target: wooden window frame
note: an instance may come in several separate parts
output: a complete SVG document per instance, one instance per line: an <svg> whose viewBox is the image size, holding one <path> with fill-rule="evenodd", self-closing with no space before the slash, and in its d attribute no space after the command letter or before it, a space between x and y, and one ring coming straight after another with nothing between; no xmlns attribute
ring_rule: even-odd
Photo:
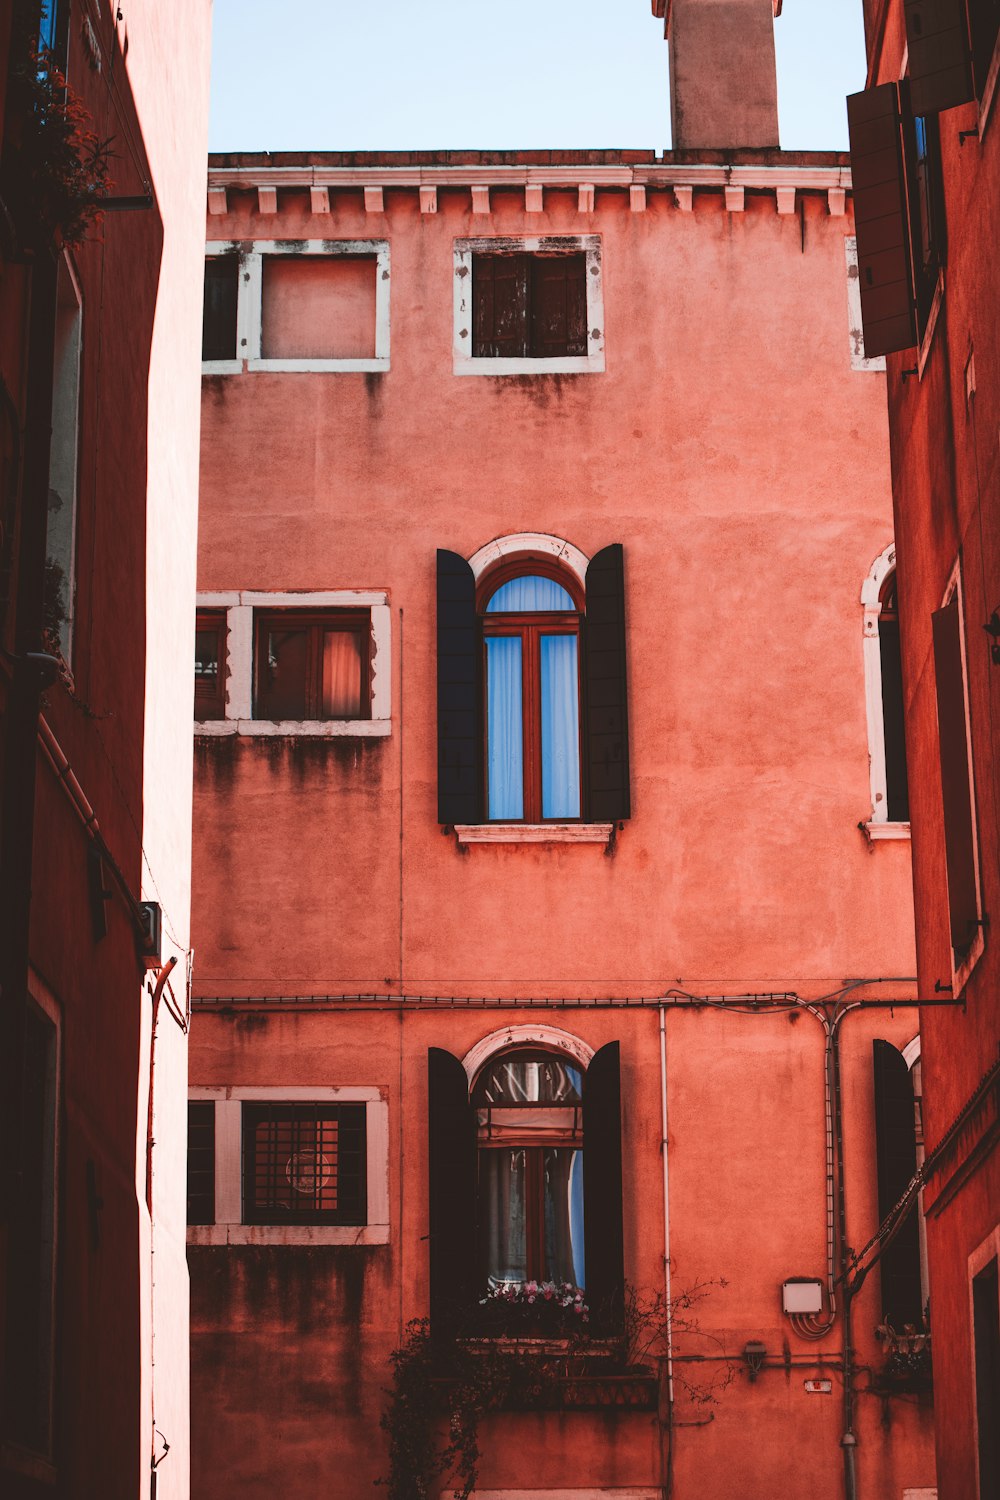
<svg viewBox="0 0 1000 1500"><path fill-rule="evenodd" d="M278 622L308 632L304 690L305 710L301 719L287 722L352 722L371 719L371 662L372 656L370 611L277 609L254 610L253 718L273 722L286 722L262 711L261 669L266 648L265 635ZM324 717L320 711L322 694L322 636L332 631L359 635L361 640L361 701L358 714Z"/></svg>
<svg viewBox="0 0 1000 1500"><path fill-rule="evenodd" d="M489 810L489 730L487 682L487 640L499 637L517 637L521 639L523 810L521 819L492 819L487 816L484 821L527 825L586 823L585 812L583 714L584 673L583 664L585 604L576 579L546 560L522 559L506 562L481 579L477 588L477 608L482 626L483 736L483 765L484 813ZM579 751L580 813L574 817L544 817L542 796L543 776L541 720L541 635L569 635L577 639L577 735ZM575 611L485 613L491 598L505 583L524 576L543 576L556 582L574 599Z"/></svg>
<svg viewBox="0 0 1000 1500"><path fill-rule="evenodd" d="M547 1275L545 1260L545 1221L544 1152L551 1148L583 1149L582 1099L565 1103L520 1101L498 1104L476 1103L475 1096L479 1081L478 1076L470 1091L474 1109L487 1115L487 1122L477 1122L476 1184L477 1203L482 1203L482 1160L485 1153L509 1150L523 1150L525 1155L525 1280L543 1281L553 1279ZM523 1134L509 1133L493 1141L490 1135L490 1117L494 1113L515 1114L519 1111L537 1113L542 1109L563 1112L567 1118L566 1128L560 1133L547 1134L541 1141L536 1133L527 1128ZM526 1051L537 1052L537 1048L519 1046L499 1054L493 1053L481 1073L487 1071L498 1056L512 1056ZM568 1061L581 1072L581 1083L586 1070L575 1057L571 1060L554 1051L552 1056L561 1061ZM485 1263L485 1246L480 1247L480 1264L484 1279L489 1276L489 1267Z"/></svg>
<svg viewBox="0 0 1000 1500"><path fill-rule="evenodd" d="M196 671L194 685L194 710L196 723L217 721L225 718L226 698L226 650L227 622L225 610L200 610L196 614L196 633L215 633L217 641L217 683L214 693L199 692L199 677Z"/></svg>

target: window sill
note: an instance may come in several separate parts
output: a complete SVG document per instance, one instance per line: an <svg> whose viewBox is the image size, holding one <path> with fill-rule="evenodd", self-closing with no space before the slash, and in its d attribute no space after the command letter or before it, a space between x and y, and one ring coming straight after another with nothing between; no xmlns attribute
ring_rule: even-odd
<svg viewBox="0 0 1000 1500"><path fill-rule="evenodd" d="M243 373L244 363L242 359L233 359L229 360L220 360L202 361L202 376L219 375L237 375Z"/></svg>
<svg viewBox="0 0 1000 1500"><path fill-rule="evenodd" d="M456 351L454 358L453 374L460 375L495 376L493 377L556 374L591 374L602 373L606 370L603 348L599 352L589 356L570 356L547 358L516 357L508 358L480 357L468 356Z"/></svg>
<svg viewBox="0 0 1000 1500"><path fill-rule="evenodd" d="M248 359L247 364L248 372L307 373L372 373L387 372L390 368L389 357L369 357L365 358L341 358L337 359L307 358Z"/></svg>
<svg viewBox="0 0 1000 1500"><path fill-rule="evenodd" d="M391 719L310 721L275 721L240 719L236 720L195 721L195 737L245 736L254 737L370 738L387 737L391 734Z"/></svg>
<svg viewBox="0 0 1000 1500"><path fill-rule="evenodd" d="M896 822L888 821L882 822L868 821L861 825L870 842L889 841L909 841L911 837L911 827L909 822Z"/></svg>
<svg viewBox="0 0 1000 1500"><path fill-rule="evenodd" d="M198 1246L286 1246L290 1247L329 1246L369 1246L389 1243L389 1224L347 1225L265 1225L217 1224L211 1225L193 1225L187 1227L187 1244Z"/></svg>
<svg viewBox="0 0 1000 1500"><path fill-rule="evenodd" d="M533 844L576 843L608 845L615 828L615 823L553 823L533 824L497 822L472 825L454 825L454 831L459 845L476 844Z"/></svg>

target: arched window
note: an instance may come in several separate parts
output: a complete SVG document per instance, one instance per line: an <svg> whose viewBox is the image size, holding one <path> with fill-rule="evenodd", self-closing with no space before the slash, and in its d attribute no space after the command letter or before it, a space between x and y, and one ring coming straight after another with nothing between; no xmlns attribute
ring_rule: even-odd
<svg viewBox="0 0 1000 1500"><path fill-rule="evenodd" d="M621 1091L619 1044L611 1041L595 1052L578 1039L551 1026L511 1026L482 1039L463 1061L441 1048L428 1049L428 1121L430 1304L432 1322L474 1329L481 1304L491 1289L539 1281L569 1282L585 1292L592 1325L612 1331L621 1325L624 1282L622 1210Z"/></svg>
<svg viewBox="0 0 1000 1500"><path fill-rule="evenodd" d="M513 1051L493 1058L478 1076L471 1095L477 1122L478 1194L481 1262L484 1284L491 1286L537 1281L567 1282L585 1287L583 1140L583 1071L574 1059L533 1049Z"/></svg>
<svg viewBox="0 0 1000 1500"><path fill-rule="evenodd" d="M488 542L468 559L442 548L437 557L438 821L468 832L470 825L494 823L499 836L520 835L514 824L539 825L542 839L565 835L587 841L587 831L560 827L574 823L604 825L630 816L624 565L622 544L610 544L589 559L568 541L538 533L520 533Z"/></svg>
<svg viewBox="0 0 1000 1500"><path fill-rule="evenodd" d="M864 650L872 806L869 834L881 836L907 836L909 819L897 585L894 545L888 546L874 563L863 585L861 598L864 609Z"/></svg>
<svg viewBox="0 0 1000 1500"><path fill-rule="evenodd" d="M534 559L494 571L480 590L484 657L485 737L485 775L487 818L494 821L572 821L581 817L580 664L580 624L583 603L569 576Z"/></svg>

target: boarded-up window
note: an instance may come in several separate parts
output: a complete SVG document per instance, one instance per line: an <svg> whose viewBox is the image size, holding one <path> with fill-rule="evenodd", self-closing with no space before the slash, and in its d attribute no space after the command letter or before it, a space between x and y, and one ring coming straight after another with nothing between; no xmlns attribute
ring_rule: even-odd
<svg viewBox="0 0 1000 1500"><path fill-rule="evenodd" d="M586 356L587 350L586 257L583 251L552 255L523 253L505 254L481 253L473 254L473 356L479 358L546 358Z"/></svg>
<svg viewBox="0 0 1000 1500"><path fill-rule="evenodd" d="M364 1224L366 1220L366 1113L364 1105L276 1104L243 1104L243 1222L251 1224Z"/></svg>
<svg viewBox="0 0 1000 1500"><path fill-rule="evenodd" d="M372 359L376 351L376 258L372 256L330 256L264 255L261 266L262 294L261 356L265 359L285 360Z"/></svg>
<svg viewBox="0 0 1000 1500"><path fill-rule="evenodd" d="M978 895L973 818L973 806L967 730L966 697L961 636L962 624L958 594L949 603L932 615L941 774L951 938L956 963L960 963L977 934L979 922Z"/></svg>
<svg viewBox="0 0 1000 1500"><path fill-rule="evenodd" d="M237 335L237 314L239 279L239 263L236 255L206 259L205 266L202 360L207 361L235 360L238 356Z"/></svg>

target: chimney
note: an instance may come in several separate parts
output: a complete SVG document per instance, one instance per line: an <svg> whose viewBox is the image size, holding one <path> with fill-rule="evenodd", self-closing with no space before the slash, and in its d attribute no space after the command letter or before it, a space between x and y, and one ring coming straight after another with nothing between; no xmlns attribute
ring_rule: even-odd
<svg viewBox="0 0 1000 1500"><path fill-rule="evenodd" d="M654 0L654 11L665 15L670 51L670 83L673 149L775 148L779 147L773 18L780 13L781 0L668 0Z"/></svg>

